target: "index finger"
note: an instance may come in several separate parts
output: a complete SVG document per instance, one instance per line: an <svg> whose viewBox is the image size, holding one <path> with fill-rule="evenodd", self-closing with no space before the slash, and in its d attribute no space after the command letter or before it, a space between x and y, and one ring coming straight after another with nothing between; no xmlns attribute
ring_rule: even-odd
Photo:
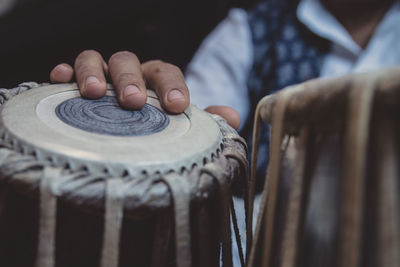
<svg viewBox="0 0 400 267"><path fill-rule="evenodd" d="M104 73L106 68L106 65L100 53L94 50L86 50L79 54L75 61L75 70L77 82L79 86L81 92L83 96L89 98L94 99L102 97L106 92L106 81Z"/></svg>
<svg viewBox="0 0 400 267"><path fill-rule="evenodd" d="M139 60L136 55L130 52L126 51L121 51L123 52L118 52L111 56L109 60L109 72L111 76L116 92L118 98L120 103L124 108L131 109L139 109L143 107L146 102L147 94L145 85Z"/></svg>

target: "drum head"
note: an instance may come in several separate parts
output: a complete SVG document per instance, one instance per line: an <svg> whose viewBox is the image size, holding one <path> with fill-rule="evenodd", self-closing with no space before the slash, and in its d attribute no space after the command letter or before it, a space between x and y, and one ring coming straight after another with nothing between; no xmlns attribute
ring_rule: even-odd
<svg viewBox="0 0 400 267"><path fill-rule="evenodd" d="M115 175L122 175L127 174L135 176L153 174L157 172L164 173L172 170L177 171L183 168L189 169L195 164L202 165L205 159L209 159L220 150L222 142L222 135L218 125L209 114L190 104L183 114L173 115L164 112L157 97L153 91L148 91L148 98L147 103L141 110L130 111L120 108L111 86L103 98L95 100L82 99L76 84L57 84L32 89L10 99L2 108L0 119L2 138L15 149L25 154L33 154L40 160L48 160L57 166L67 166L73 170L85 168L92 172L105 172Z"/></svg>

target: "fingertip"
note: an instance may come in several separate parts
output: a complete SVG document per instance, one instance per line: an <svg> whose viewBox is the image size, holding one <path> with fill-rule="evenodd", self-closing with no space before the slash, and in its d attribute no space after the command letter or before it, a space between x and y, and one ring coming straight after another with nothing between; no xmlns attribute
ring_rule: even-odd
<svg viewBox="0 0 400 267"><path fill-rule="evenodd" d="M167 92L165 97L164 98L163 105L166 110L173 113L182 113L187 108L189 104L189 100L187 95L181 90L177 89L172 89Z"/></svg>
<svg viewBox="0 0 400 267"><path fill-rule="evenodd" d="M138 86L134 85L129 85L124 88L120 94L120 103L123 108L131 110L135 110L140 109L145 105L147 98L147 93L143 91L138 88Z"/></svg>
<svg viewBox="0 0 400 267"><path fill-rule="evenodd" d="M71 81L73 77L73 68L69 65L65 63L62 63L53 68L53 69L50 74L50 81L54 83L66 83Z"/></svg>
<svg viewBox="0 0 400 267"><path fill-rule="evenodd" d="M236 110L227 106L210 106L205 109L207 112L219 115L220 116L226 120L229 125L233 128L237 130L239 128L241 120L240 121L240 116Z"/></svg>
<svg viewBox="0 0 400 267"><path fill-rule="evenodd" d="M241 122L239 114L235 111L235 113L233 114L231 114L231 118L229 119L228 120L228 124L233 128L236 130L238 130L240 126Z"/></svg>
<svg viewBox="0 0 400 267"><path fill-rule="evenodd" d="M105 95L106 91L106 82L101 80L94 76L90 76L85 79L84 85L81 86L81 94L85 97L91 99L95 99L100 98Z"/></svg>

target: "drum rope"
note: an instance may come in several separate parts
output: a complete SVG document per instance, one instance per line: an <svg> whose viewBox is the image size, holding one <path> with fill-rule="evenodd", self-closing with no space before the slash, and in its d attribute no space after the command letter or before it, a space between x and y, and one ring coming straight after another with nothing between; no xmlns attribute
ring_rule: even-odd
<svg viewBox="0 0 400 267"><path fill-rule="evenodd" d="M281 267L292 267L296 266L296 256L298 252L298 248L300 235L300 225L302 214L303 201L305 192L304 184L306 178L304 174L307 157L307 150L309 138L309 130L307 126L300 130L299 138L296 140L298 144L296 159L296 163L294 167L293 175L289 191L288 208L286 214L286 224L284 228L282 248L280 258L282 262Z"/></svg>
<svg viewBox="0 0 400 267"><path fill-rule="evenodd" d="M355 80L350 89L349 100L348 122L345 140L345 147L350 149L346 149L345 160L346 164L345 169L344 187L343 216L343 225L340 238L339 266L346 267L359 266L360 262L360 252L362 221L363 211L365 175L365 169L369 131L370 120L376 84L376 77L373 75L366 79L363 77Z"/></svg>
<svg viewBox="0 0 400 267"><path fill-rule="evenodd" d="M44 83L40 84L35 82L25 82L20 84L16 87L11 89L1 88L0 89L0 104L3 104L11 98L27 90L28 90L45 85L49 84L48 83Z"/></svg>
<svg viewBox="0 0 400 267"><path fill-rule="evenodd" d="M281 145L283 134L283 119L285 114L286 108L291 92L290 90L285 90L280 93L275 106L272 119L271 136L270 159L259 210L259 215L257 220L256 229L254 234L255 238L252 245L249 257L248 266L255 266L255 262L257 243L260 242L259 237L262 232L261 229L264 221L265 227L263 234L263 239L264 244L262 244L263 249L261 266L266 267L270 265L270 257L272 245L274 222L277 197L277 191L279 180L280 169L279 168L282 156L281 149ZM261 117L261 100L256 109L254 129L253 150L258 146L259 136L259 128ZM254 195L255 173L255 169L258 151L254 150L251 164L252 168L251 177L250 199L254 200Z"/></svg>
<svg viewBox="0 0 400 267"><path fill-rule="evenodd" d="M164 181L168 187L170 191L173 204L174 208L175 235L175 239L177 267L188 267L192 266L191 244L190 225L190 187L187 178L175 173L169 173L162 178L162 181Z"/></svg>
<svg viewBox="0 0 400 267"><path fill-rule="evenodd" d="M233 159L239 164L240 168L240 173L242 174L244 189L244 207L245 213L246 235L246 255L248 255L249 250L252 240L252 222L249 218L249 212L250 204L249 191L250 183L249 176L248 159L246 158L235 150L229 147L224 147L222 154L228 159ZM222 126L227 123L224 119L217 115L213 114L214 118L220 126L224 137L224 141L229 142L233 142L240 143L245 150L246 151L245 155L248 155L247 145L245 140L234 132L229 130ZM247 258L244 257L243 249L241 241L240 232L238 227L236 213L234 209L234 205L231 205L232 222L238 249L240 261L242 266L245 266Z"/></svg>
<svg viewBox="0 0 400 267"><path fill-rule="evenodd" d="M220 212L219 223L219 231L221 235L222 245L222 263L223 267L233 267L232 256L232 241L231 237L230 212L230 196L231 196L229 183L228 181L228 177L225 170L221 166L226 166L226 158L222 157L217 159L221 163L216 165L216 162L208 163L201 171L202 173L206 173L215 179L218 185L218 191Z"/></svg>
<svg viewBox="0 0 400 267"><path fill-rule="evenodd" d="M241 137L236 134L237 133L227 132L229 133L224 133L224 139L227 139L232 140L238 143L242 144L242 145L246 151L245 155L249 154L246 152L248 152L247 148L247 144L244 138ZM220 127L221 126L227 123L226 122L224 119L222 119L224 123L223 124L219 123ZM246 162L247 162L247 159L243 161ZM213 116L214 118L216 117L214 116Z"/></svg>
<svg viewBox="0 0 400 267"><path fill-rule="evenodd" d="M100 266L103 267L118 267L119 255L120 237L122 225L123 217L123 203L124 198L122 188L123 190L123 182L121 178L110 178L105 181L106 185L105 202L104 227L103 240L103 244L102 248Z"/></svg>
<svg viewBox="0 0 400 267"><path fill-rule="evenodd" d="M242 246L241 241L240 233L237 221L237 217L236 214L233 199L231 195L231 204L230 202L231 207L231 211L233 227L234 229L237 246L238 251L241 264L242 267L246 266L245 265L245 260Z"/></svg>
<svg viewBox="0 0 400 267"><path fill-rule="evenodd" d="M254 258L254 256L250 256L253 250L252 246L253 242L258 243L258 235L254 235L257 240L253 241L253 234L252 229L254 209L254 203L256 180L256 167L258 160L258 146L260 134L260 125L261 119L260 114L261 106L259 103L256 108L253 128L252 147L252 151L250 167L251 168L250 173L249 188L248 199L249 207L248 205L247 219L248 231L249 235L247 237L247 241L246 262L249 266L253 266L253 260L249 261L249 260ZM262 199L261 203L265 202ZM256 226L259 225L258 221ZM264 195L261 197L264 198ZM256 231L257 231L257 227L256 227Z"/></svg>
<svg viewBox="0 0 400 267"><path fill-rule="evenodd" d="M241 172L243 177L244 191L244 208L245 212L246 234L246 247L250 249L251 239L249 241L249 236L251 236L251 225L249 225L248 217L249 201L248 192L249 184L248 165L247 160L241 155L231 149L224 149L223 155L227 158L235 159L240 164ZM242 266L245 266L245 259L241 242L240 232L238 227L237 218L233 201L231 196L231 206L232 220L234 228L235 236L238 248L239 255Z"/></svg>
<svg viewBox="0 0 400 267"><path fill-rule="evenodd" d="M64 190L69 184L73 184L73 190L77 190L82 187L100 178L94 175L88 175L82 176L83 172L79 172L72 174L67 173L65 174L62 173L63 169L49 166L44 166L44 173L43 177L40 181L40 205L39 212L40 212L38 236L39 236L36 266L45 267L51 267L55 266L55 245L56 235L55 231L56 227L57 201L57 197L62 195ZM79 182L77 184L76 182L77 177ZM112 267L112 264L106 266ZM25 165L26 167L30 165Z"/></svg>
<svg viewBox="0 0 400 267"><path fill-rule="evenodd" d="M52 188L52 182L61 176L61 170L56 168L50 167L44 167L44 176L40 183L40 191L39 202L40 200L39 215L38 247L36 263L36 267L51 267L55 266L55 243L56 219L57 203L57 199Z"/></svg>
<svg viewBox="0 0 400 267"><path fill-rule="evenodd" d="M265 243L265 250L263 254L261 266L266 267L270 265L270 258L271 254L274 229L274 223L276 206L279 180L280 170L279 166L282 158L281 145L283 134L283 124L286 108L291 92L288 90L282 92L276 104L272 121L271 136L270 166L266 178L270 183L266 183L265 192L269 192L266 199L266 210L264 216L265 226L263 239Z"/></svg>

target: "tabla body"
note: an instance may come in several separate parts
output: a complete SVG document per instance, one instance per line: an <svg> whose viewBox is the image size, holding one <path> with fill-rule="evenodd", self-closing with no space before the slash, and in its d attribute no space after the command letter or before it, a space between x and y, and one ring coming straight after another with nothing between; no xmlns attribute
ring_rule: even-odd
<svg viewBox="0 0 400 267"><path fill-rule="evenodd" d="M265 189L249 266L400 266L399 173L399 144L400 138L398 101L400 92L399 67L372 73L352 75L340 78L316 80L288 88L275 95L269 96L260 101L258 109L258 118L271 124L271 143L270 162Z"/></svg>
<svg viewBox="0 0 400 267"><path fill-rule="evenodd" d="M2 128L0 179L0 249L1 266L184 266L218 266L221 237L220 228L220 203L217 195L221 173L226 174L227 180L241 173L246 156L245 145L231 128L220 118L212 118L192 105L182 115L169 115L164 113L154 93L149 91L147 107L153 115L148 117L145 111L137 118L126 111L119 111L111 90L107 92L107 99L98 103L81 99L76 84L42 86L22 93L15 91L3 92L7 101L3 104L1 116ZM144 124L156 116L156 123L150 122L150 129L125 128L130 121L137 120ZM110 132L104 132L105 126L92 125L92 120L109 123L120 121L123 129L113 132L118 125L111 127ZM79 109L83 110L89 121L69 115ZM239 155L236 159L226 156L233 151ZM112 113L100 106L111 106Z"/></svg>
<svg viewBox="0 0 400 267"><path fill-rule="evenodd" d="M119 266L152 266L153 261L160 261L159 265L153 266L176 266L172 210L160 207L155 211L144 209L137 212L142 213L136 218L124 218L121 234L119 258ZM57 228L55 248L56 266L100 266L104 224L104 213L81 209L66 202L58 201L57 216ZM3 213L5 217L1 225L1 266L35 266L37 255L39 219L38 198L33 199L20 192L12 190L8 194ZM200 203L193 203L191 209L192 247L193 266L219 266L219 254L218 222L215 204L215 196L210 192L210 197ZM166 246L168 249L160 254L155 251L158 241L160 246ZM11 190L5 186L4 190ZM166 240L167 244L162 244Z"/></svg>

